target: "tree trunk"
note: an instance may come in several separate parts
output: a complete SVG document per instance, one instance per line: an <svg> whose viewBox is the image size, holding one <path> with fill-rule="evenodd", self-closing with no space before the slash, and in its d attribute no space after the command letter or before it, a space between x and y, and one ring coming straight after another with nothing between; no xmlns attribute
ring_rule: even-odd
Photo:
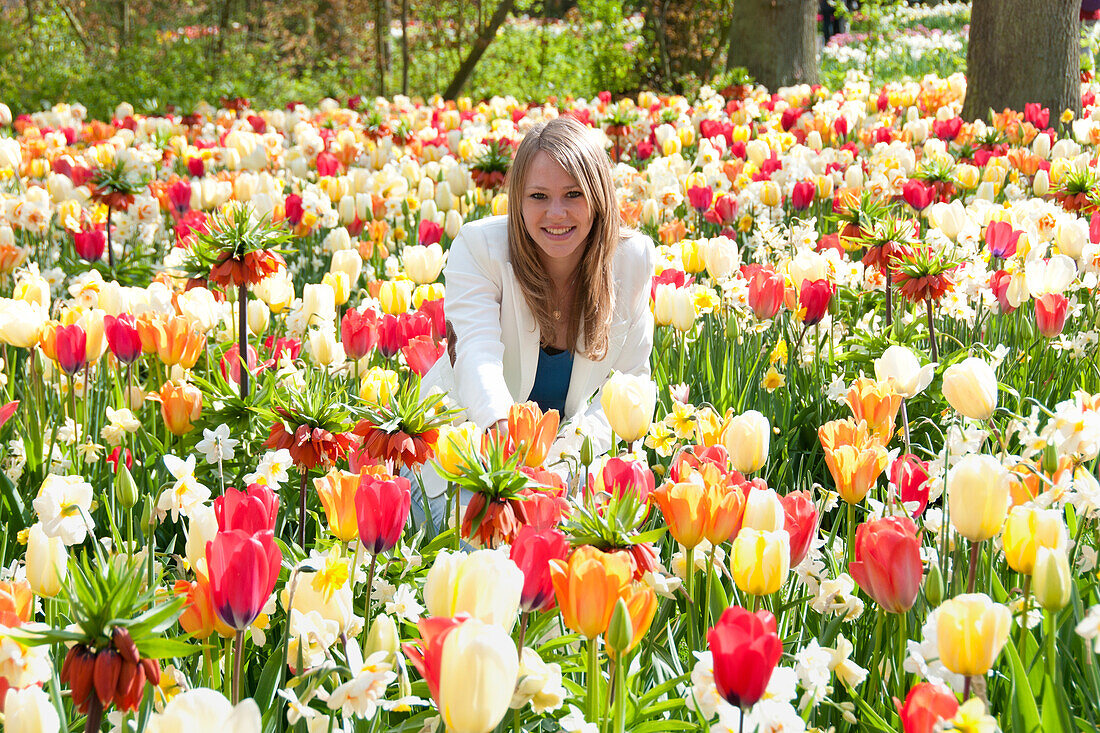
<svg viewBox="0 0 1100 733"><path fill-rule="evenodd" d="M386 79L391 67L390 30L390 19L389 0L376 0L375 35L376 42L378 85L378 96L385 97L387 89Z"/></svg>
<svg viewBox="0 0 1100 733"><path fill-rule="evenodd" d="M991 109L997 112L1007 108L1022 112L1025 103L1036 102L1050 109L1053 121L1067 108L1076 112L1080 110L1079 0L973 0L967 58L967 92L962 114L966 120L987 119Z"/></svg>
<svg viewBox="0 0 1100 733"><path fill-rule="evenodd" d="M812 84L818 81L816 18L818 0L737 0L733 5L733 10L727 68L744 67L758 81L774 91L777 87L797 84Z"/></svg>
<svg viewBox="0 0 1100 733"><path fill-rule="evenodd" d="M443 97L447 99L454 99L468 80L476 65L493 39L514 5L514 0L501 0L488 24L479 34L466 58L462 63L451 82L443 93Z"/></svg>

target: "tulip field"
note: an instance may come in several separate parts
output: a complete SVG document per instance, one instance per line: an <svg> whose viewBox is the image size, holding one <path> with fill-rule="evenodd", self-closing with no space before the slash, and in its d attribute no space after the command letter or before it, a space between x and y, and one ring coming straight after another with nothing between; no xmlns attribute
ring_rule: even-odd
<svg viewBox="0 0 1100 733"><path fill-rule="evenodd" d="M278 109L253 109L242 99L176 116L144 117L123 103L109 120L90 119L78 103L16 118L0 103L0 561L0 694L6 731L330 731L646 733L673 731L1092 731L1100 728L1100 308L1100 85L1083 84L1083 113L1028 106L971 122L959 118L967 80L961 75L874 87L853 77L840 88L703 88L698 95L551 100L330 99ZM535 123L569 113L590 127L612 157L623 222L654 240L652 379L614 374L598 395L613 434L586 435L575 422L527 403L512 407L506 434L464 422L447 394L420 388L420 379L447 351L443 265L462 224L509 211L502 184L517 143ZM445 500L425 508L421 476L430 471L446 478Z"/></svg>

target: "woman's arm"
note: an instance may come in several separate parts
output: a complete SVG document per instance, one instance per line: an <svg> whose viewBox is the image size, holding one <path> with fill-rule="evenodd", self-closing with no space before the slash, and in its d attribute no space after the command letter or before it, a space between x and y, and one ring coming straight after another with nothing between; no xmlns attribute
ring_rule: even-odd
<svg viewBox="0 0 1100 733"><path fill-rule="evenodd" d="M462 228L452 244L444 272L446 288L446 315L455 332L456 356L453 368L457 402L464 407L469 418L481 428L486 428L505 418L513 401L504 379L502 330L500 317L502 296L501 269L503 263L494 261L490 254L484 226L466 226Z"/></svg>

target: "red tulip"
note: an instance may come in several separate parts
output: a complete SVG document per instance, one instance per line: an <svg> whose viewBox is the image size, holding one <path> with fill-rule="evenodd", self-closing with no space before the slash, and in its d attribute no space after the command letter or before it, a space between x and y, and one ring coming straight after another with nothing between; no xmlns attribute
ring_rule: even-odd
<svg viewBox="0 0 1100 733"><path fill-rule="evenodd" d="M929 484L928 463L911 454L904 454L897 457L891 466L889 476L891 481L898 489L902 503L917 502L919 507L912 513L914 518L920 516L926 508L929 500Z"/></svg>
<svg viewBox="0 0 1100 733"><path fill-rule="evenodd" d="M202 177L205 172L205 165L203 159L200 157L192 157L187 159L186 165L190 175L194 177Z"/></svg>
<svg viewBox="0 0 1100 733"><path fill-rule="evenodd" d="M833 293L833 287L827 280L821 279L812 282L808 280L803 282L799 296L799 306L806 311L802 320L806 326L811 326L820 322L828 311Z"/></svg>
<svg viewBox="0 0 1100 733"><path fill-rule="evenodd" d="M726 224L731 224L735 222L738 211L738 206L736 198L727 194L723 194L714 199L714 209L721 223Z"/></svg>
<svg viewBox="0 0 1100 733"><path fill-rule="evenodd" d="M707 210L710 206L713 199L713 191L710 187L704 186L694 186L688 189L687 194L689 204L696 210L701 212Z"/></svg>
<svg viewBox="0 0 1100 733"><path fill-rule="evenodd" d="M808 209L813 202L816 191L816 187L813 182L803 180L794 184L791 195L791 204L795 211L802 211Z"/></svg>
<svg viewBox="0 0 1100 733"><path fill-rule="evenodd" d="M104 232L99 230L93 230L85 232L72 232L73 240L74 250L81 259L91 262L99 261L103 257L106 246L106 237Z"/></svg>
<svg viewBox="0 0 1100 733"><path fill-rule="evenodd" d="M239 529L228 531L219 531L205 547L214 610L223 623L237 630L243 630L249 627L259 615L274 589L282 561L282 554L270 530L254 534Z"/></svg>
<svg viewBox="0 0 1100 733"><path fill-rule="evenodd" d="M241 360L239 354L239 344L234 343L228 348L219 361L219 368L223 377L232 384L239 384L241 375ZM248 361L248 370L250 374L257 374L275 362L269 361L258 363L258 353L255 348L249 345L246 350Z"/></svg>
<svg viewBox="0 0 1100 733"><path fill-rule="evenodd" d="M105 333L110 350L119 361L125 364L130 364L141 356L142 350L142 345L134 316L127 314L123 314L117 317L109 315L104 316L103 320Z"/></svg>
<svg viewBox="0 0 1100 733"><path fill-rule="evenodd" d="M917 211L922 211L926 208L933 202L935 195L935 191L933 187L924 181L917 179L910 179L903 185L902 192L903 199L913 208Z"/></svg>
<svg viewBox="0 0 1100 733"><path fill-rule="evenodd" d="M754 614L739 606L731 606L724 611L716 624L708 633L708 645L713 656L714 678L719 694L732 705L744 708L750 707L762 697L782 653L782 643L777 634L775 618L769 611L761 610Z"/></svg>
<svg viewBox="0 0 1100 733"><path fill-rule="evenodd" d="M15 413L21 401L15 400L0 406L0 427L2 427Z"/></svg>
<svg viewBox="0 0 1100 733"><path fill-rule="evenodd" d="M764 320L774 317L783 303L785 284L784 278L769 267L760 267L751 271L746 275L749 281L748 294L748 304L758 319Z"/></svg>
<svg viewBox="0 0 1100 733"><path fill-rule="evenodd" d="M442 226L429 220L423 220L419 223L418 232L418 243L422 245L428 245L440 242L444 230Z"/></svg>
<svg viewBox="0 0 1100 733"><path fill-rule="evenodd" d="M886 611L892 613L903 613L914 605L923 575L923 567L920 555L921 543L914 524L909 518L887 517L863 523L857 528L855 540L855 561L849 563L850 574L860 587Z"/></svg>
<svg viewBox="0 0 1100 733"><path fill-rule="evenodd" d="M986 242L992 255L1002 258L1010 257L1016 253L1018 241L1023 232L1015 229L1007 222L991 221L987 227L985 234Z"/></svg>
<svg viewBox="0 0 1100 733"><path fill-rule="evenodd" d="M245 492L231 488L226 490L224 495L216 498L214 502L214 508L220 532L242 530L251 535L260 532L274 529L280 501L271 488L264 484L250 484Z"/></svg>
<svg viewBox="0 0 1100 733"><path fill-rule="evenodd" d="M648 500L655 487L654 475L645 461L635 460L628 460L617 457L612 457L607 460L600 472L597 483L597 487L614 495L620 499L628 493L636 497L643 502Z"/></svg>
<svg viewBox="0 0 1100 733"><path fill-rule="evenodd" d="M1017 308L1011 304L1007 297L1007 290L1012 278L1010 274L1004 270L998 270L991 275L989 281L989 286L993 292L998 302L1002 314L1009 314Z"/></svg>
<svg viewBox="0 0 1100 733"><path fill-rule="evenodd" d="M124 449L120 446L116 446L106 458L106 462L111 464L113 472L117 473L118 469L118 465L120 461L124 464L127 469L132 468L133 462L132 452L128 449Z"/></svg>
<svg viewBox="0 0 1100 733"><path fill-rule="evenodd" d="M789 535L790 541L790 563L793 568L801 563L807 554L817 534L819 515L808 491L803 490L789 493L781 497L781 501L785 514L785 528Z"/></svg>
<svg viewBox="0 0 1100 733"><path fill-rule="evenodd" d="M948 141L952 141L961 133L962 119L959 117L955 117L948 120L938 120L933 123L933 131L936 137Z"/></svg>
<svg viewBox="0 0 1100 733"><path fill-rule="evenodd" d="M304 214L304 210L301 196L297 194L289 194L285 200L284 205L285 218L292 226L296 226L301 220Z"/></svg>
<svg viewBox="0 0 1100 733"><path fill-rule="evenodd" d="M407 479L399 476L391 479L385 479L369 474L362 474L355 498L356 514L360 539L365 549L376 555L390 549L397 543L409 514L411 502L411 486Z"/></svg>
<svg viewBox="0 0 1100 733"><path fill-rule="evenodd" d="M355 309L348 309L341 320L341 342L349 359L357 360L368 354L375 345L378 339L378 314L368 308L361 312Z"/></svg>
<svg viewBox="0 0 1100 733"><path fill-rule="evenodd" d="M340 162L333 154L326 152L322 152L317 157L315 162L318 175L324 177L329 176L333 176L339 173L340 167Z"/></svg>
<svg viewBox="0 0 1100 733"><path fill-rule="evenodd" d="M537 529L530 525L524 525L517 534L511 546L510 557L524 574L524 583L521 595L521 609L525 612L550 610L554 606L555 598L550 572L549 560L554 559L565 560L569 553L570 545L564 533L554 528Z"/></svg>
<svg viewBox="0 0 1100 733"><path fill-rule="evenodd" d="M847 118L841 115L837 117L833 124L833 129L837 136L841 138L846 138L849 128L848 122Z"/></svg>
<svg viewBox="0 0 1100 733"><path fill-rule="evenodd" d="M446 350L446 344L442 342L437 342L429 336L418 336L411 339L401 350L411 371L422 377L426 374Z"/></svg>
<svg viewBox="0 0 1100 733"><path fill-rule="evenodd" d="M955 716L959 707L959 703L954 693L942 684L924 682L916 685L910 690L903 706L895 700L904 733L933 733L937 723L943 720L949 720Z"/></svg>
<svg viewBox="0 0 1100 733"><path fill-rule="evenodd" d="M1062 333L1068 313L1068 300L1063 294L1049 293L1035 299L1035 316L1037 329L1043 337L1050 339L1055 337Z"/></svg>
<svg viewBox="0 0 1100 733"><path fill-rule="evenodd" d="M1048 128L1049 124L1050 108L1042 107L1040 103L1025 103L1024 108L1024 117L1025 121L1030 123L1040 130Z"/></svg>
<svg viewBox="0 0 1100 733"><path fill-rule="evenodd" d="M167 187L167 196L170 204L177 217L179 217L186 213L190 208L190 203L192 195L192 189L189 183L183 180L179 180Z"/></svg>
<svg viewBox="0 0 1100 733"><path fill-rule="evenodd" d="M86 334L83 328L77 324L67 326L57 326L56 331L56 357L59 365L66 374L71 376L84 367L87 361L86 344Z"/></svg>

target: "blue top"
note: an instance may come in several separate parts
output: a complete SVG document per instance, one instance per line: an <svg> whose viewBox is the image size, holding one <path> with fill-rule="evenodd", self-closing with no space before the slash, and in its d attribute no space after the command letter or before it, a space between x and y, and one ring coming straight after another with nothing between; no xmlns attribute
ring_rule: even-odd
<svg viewBox="0 0 1100 733"><path fill-rule="evenodd" d="M568 393L574 356L569 350L561 351L544 346L540 348L537 368L534 382L528 400L535 402L544 413L550 409L556 409L563 420L566 397Z"/></svg>

